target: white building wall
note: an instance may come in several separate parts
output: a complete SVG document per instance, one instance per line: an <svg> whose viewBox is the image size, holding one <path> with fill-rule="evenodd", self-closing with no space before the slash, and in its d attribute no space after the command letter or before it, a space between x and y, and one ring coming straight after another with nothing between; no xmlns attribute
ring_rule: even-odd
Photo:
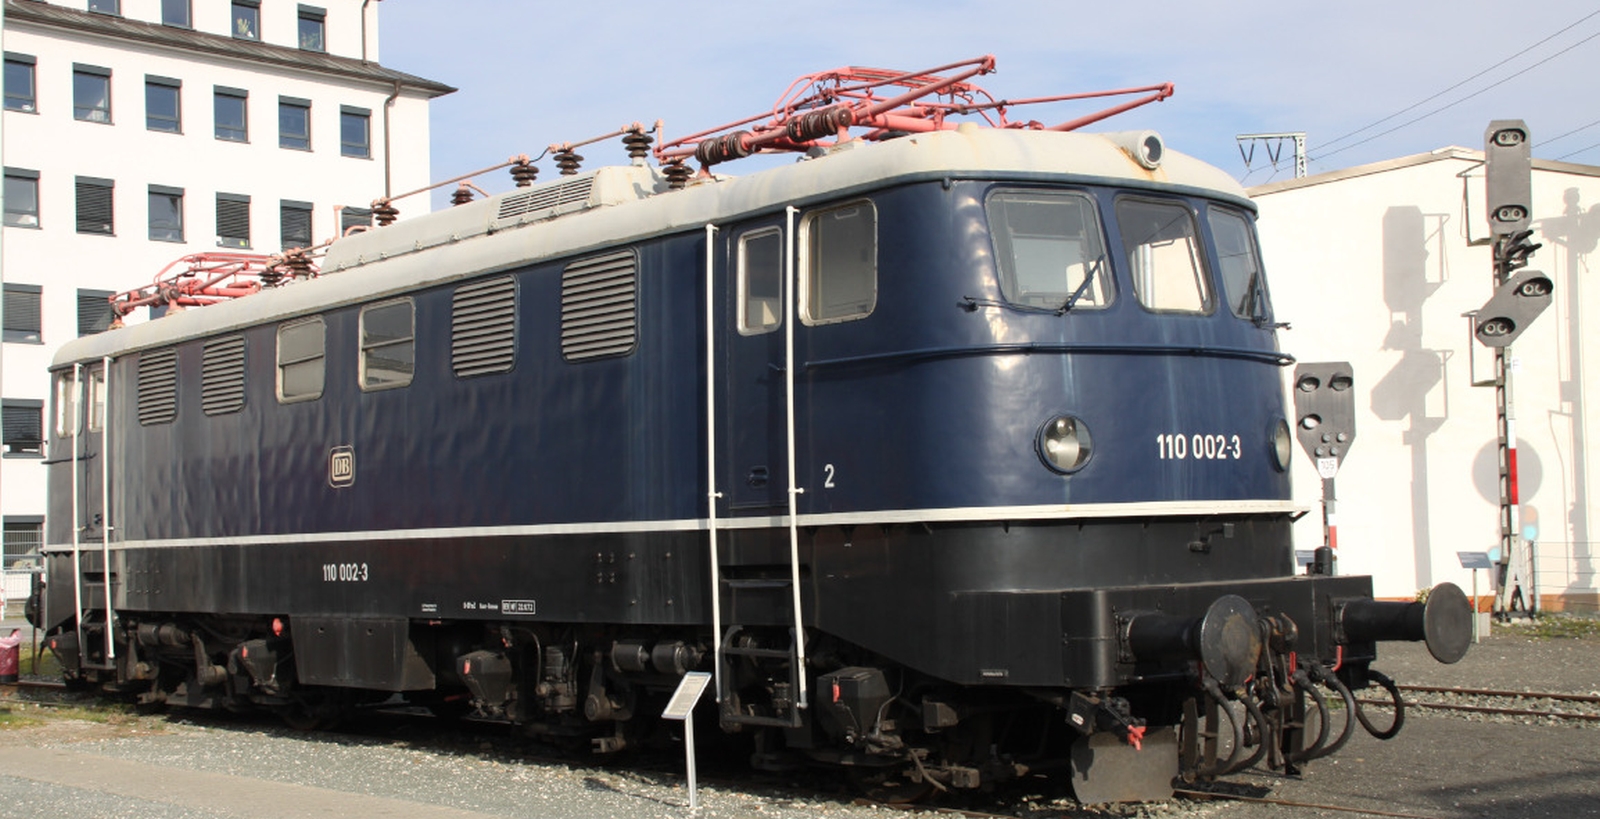
<svg viewBox="0 0 1600 819"><path fill-rule="evenodd" d="M39 173L39 228L6 227L3 248L4 282L41 286L43 344L4 343L3 397L44 401L48 434L49 387L46 369L56 347L77 336L77 290L125 291L150 282L165 265L187 254L217 250L216 194L250 195L251 253L280 251L280 200L312 202L314 241L321 242L338 232L336 206L366 207L385 194L385 113L391 133L390 185L396 194L428 184L428 100L450 89L413 77L360 76L320 70L314 59L304 66L280 65L29 21L8 6L3 49L35 57L36 112L4 112L4 165ZM367 58L376 60L377 2L324 0L328 53L360 60L365 32ZM13 455L0 460L0 515L44 515L44 472L39 457ZM76 233L75 177L114 179L114 237ZM111 69L111 125L73 119L73 63ZM181 134L147 130L145 118L146 75L181 79ZM184 189L184 242L149 239L149 185ZM214 135L213 98L215 85L248 90L248 143L217 140ZM280 95L311 100L311 151L279 148L278 108ZM370 159L340 155L340 106L370 110ZM263 42L295 49L298 4L265 2L261 9ZM229 3L194 2L194 31L223 35L229 30ZM122 0L123 19L159 23L160 0ZM427 211L427 196L400 201L402 217ZM84 10L86 0L55 5Z"/></svg>
<svg viewBox="0 0 1600 819"><path fill-rule="evenodd" d="M1457 551L1490 551L1498 542L1497 443L1493 389L1472 384L1491 375L1492 352L1471 340L1465 313L1486 303L1493 290L1490 247L1468 243L1487 237L1480 152L1446 148L1442 152L1252 189L1261 210L1260 228L1278 319L1293 324L1281 337L1285 350L1303 361L1350 361L1356 380L1357 438L1336 480L1340 573L1372 574L1378 596L1404 598L1444 580L1471 589L1472 575L1460 567ZM1544 242L1529 266L1553 275L1555 304L1516 340L1514 396L1525 529L1538 542L1540 594L1592 602L1595 586L1590 547L1596 524L1596 466L1589 452L1600 410L1587 401L1589 377L1600 367L1600 334L1584 329L1583 316L1600 316L1600 289L1583 281L1600 227L1600 168L1538 162L1533 173L1535 241ZM1295 528L1299 549L1310 549L1321 541L1321 482L1308 459L1300 458L1294 472L1296 502L1312 510ZM1480 575L1480 592L1488 594L1488 577Z"/></svg>

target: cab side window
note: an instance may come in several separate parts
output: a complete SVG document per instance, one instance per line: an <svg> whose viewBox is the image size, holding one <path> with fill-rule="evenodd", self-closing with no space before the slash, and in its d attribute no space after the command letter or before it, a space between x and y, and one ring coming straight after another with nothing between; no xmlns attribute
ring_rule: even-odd
<svg viewBox="0 0 1600 819"><path fill-rule="evenodd" d="M863 200L842 206L809 213L800 227L802 283L800 287L802 317L807 325L842 322L866 317L874 310L877 293L877 247L876 212L872 202Z"/></svg>

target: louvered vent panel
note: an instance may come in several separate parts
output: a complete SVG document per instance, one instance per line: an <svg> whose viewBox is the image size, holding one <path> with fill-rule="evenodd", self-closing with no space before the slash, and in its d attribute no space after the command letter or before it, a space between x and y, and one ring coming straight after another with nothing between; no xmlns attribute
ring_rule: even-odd
<svg viewBox="0 0 1600 819"><path fill-rule="evenodd" d="M512 277L503 277L461 286L454 291L452 303L452 368L457 377L470 377L510 371L514 363L516 287Z"/></svg>
<svg viewBox="0 0 1600 819"><path fill-rule="evenodd" d="M236 337L207 343L203 348L202 363L202 409L205 415L215 415L238 412L245 406L245 339Z"/></svg>
<svg viewBox="0 0 1600 819"><path fill-rule="evenodd" d="M157 352L147 352L141 355L137 372L137 394L139 422L143 425L153 425L171 423L177 415L177 384L176 351L171 349Z"/></svg>
<svg viewBox="0 0 1600 819"><path fill-rule="evenodd" d="M595 177L590 175L557 184L532 189L524 193L507 196L501 200L497 219L504 220L576 203L587 203Z"/></svg>
<svg viewBox="0 0 1600 819"><path fill-rule="evenodd" d="M636 342L637 319L637 287L636 260L630 251L581 261L566 268L562 279L562 352L567 361L628 354Z"/></svg>

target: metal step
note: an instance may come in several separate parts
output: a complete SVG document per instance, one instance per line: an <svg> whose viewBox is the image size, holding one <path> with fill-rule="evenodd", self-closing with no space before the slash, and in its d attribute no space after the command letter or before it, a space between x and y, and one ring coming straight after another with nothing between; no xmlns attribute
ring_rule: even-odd
<svg viewBox="0 0 1600 819"><path fill-rule="evenodd" d="M741 625L729 626L723 637L717 657L718 700L721 705L719 717L722 723L730 724L791 728L798 728L803 725L802 714L803 705L792 703L786 717L778 717L743 714L732 710L732 698L726 688L731 673L730 658L744 657L787 661L790 691L797 695L799 691L799 676L802 672L798 649L798 636L795 630L790 630L790 644L787 650L738 646L734 645L736 636L744 629Z"/></svg>

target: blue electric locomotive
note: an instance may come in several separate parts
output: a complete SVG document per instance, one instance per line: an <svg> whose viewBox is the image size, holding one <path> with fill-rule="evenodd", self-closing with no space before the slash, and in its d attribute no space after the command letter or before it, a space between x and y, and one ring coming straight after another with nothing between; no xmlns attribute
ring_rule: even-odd
<svg viewBox="0 0 1600 819"><path fill-rule="evenodd" d="M802 759L847 765L869 783L971 788L1059 763L1088 800L1162 797L1175 775L1207 777L1261 761L1288 768L1341 746L1351 726L1323 697L1388 680L1370 669L1378 639L1424 639L1447 662L1465 652L1466 601L1452 585L1423 605L1373 602L1368 577L1295 576L1282 367L1248 199L1225 173L1167 149L1153 132L1094 135L993 121L990 128L944 120L961 111L1004 111L964 80L990 66L982 60L960 74L823 74L763 125L655 147L661 166L645 163L649 133L627 129L632 164L580 172L572 146L556 146L561 178L333 241L317 278L68 343L56 358L46 579L32 607L68 675L161 703L273 707L301 725L392 695L618 751L646 735L655 708L688 669L716 672L716 723L747 740L761 765ZM689 170L763 150L806 150L803 160L734 178Z"/></svg>

